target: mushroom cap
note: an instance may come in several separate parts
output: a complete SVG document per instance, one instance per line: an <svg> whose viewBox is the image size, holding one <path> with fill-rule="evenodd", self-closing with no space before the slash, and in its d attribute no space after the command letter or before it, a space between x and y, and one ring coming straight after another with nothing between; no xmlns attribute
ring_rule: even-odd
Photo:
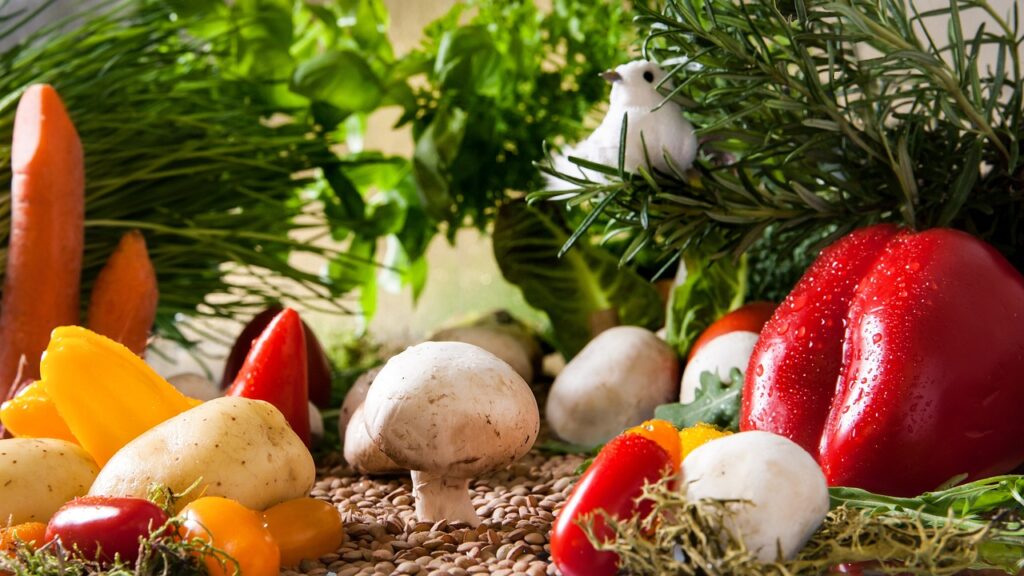
<svg viewBox="0 0 1024 576"><path fill-rule="evenodd" d="M375 367L368 370L359 376L348 391L341 407L338 419L339 431L343 439L346 435L346 429L354 413L364 402L369 389L380 370L380 367Z"/></svg>
<svg viewBox="0 0 1024 576"><path fill-rule="evenodd" d="M710 441L694 450L682 462L682 488L691 502L706 499L738 501L726 523L726 527L741 537L749 550L764 562L774 561L780 550L785 559L792 559L818 528L829 510L829 495L826 479L813 457L797 444L784 437L761 431L746 431Z"/></svg>
<svg viewBox="0 0 1024 576"><path fill-rule="evenodd" d="M390 359L375 379L364 403L364 417L367 431L375 444L396 463L408 469L461 478L469 478L512 463L530 450L538 434L539 416L536 400L526 382L506 363L482 348L461 342L427 342L411 347Z"/></svg>
<svg viewBox="0 0 1024 576"><path fill-rule="evenodd" d="M703 372L714 372L723 382L728 382L732 369L736 368L745 373L751 355L759 337L759 333L748 331L733 331L717 337L707 342L686 364L680 386L680 402L685 404L695 401L696 392L701 386L700 377Z"/></svg>
<svg viewBox="0 0 1024 576"><path fill-rule="evenodd" d="M507 363L528 383L532 381L534 376L533 361L520 340L511 334L503 331L499 328L494 328L487 326L464 326L445 329L433 334L430 339L434 341L445 341L462 342L478 346L495 355Z"/></svg>
<svg viewBox="0 0 1024 576"><path fill-rule="evenodd" d="M348 464L360 472L367 474L388 474L403 471L403 468L392 461L375 445L367 433L364 418L363 406L361 403L353 413L344 431L343 455Z"/></svg>
<svg viewBox="0 0 1024 576"><path fill-rule="evenodd" d="M182 373L170 377L166 380L183 394L191 398L206 401L212 400L221 396L221 390L219 386L203 376L195 373Z"/></svg>

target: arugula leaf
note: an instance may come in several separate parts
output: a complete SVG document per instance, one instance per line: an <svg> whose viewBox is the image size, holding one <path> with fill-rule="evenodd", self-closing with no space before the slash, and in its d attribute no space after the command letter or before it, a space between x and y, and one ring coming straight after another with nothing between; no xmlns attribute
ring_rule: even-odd
<svg viewBox="0 0 1024 576"><path fill-rule="evenodd" d="M655 418L666 420L681 429L693 426L701 422L718 426L731 431L738 431L741 395L743 384L743 373L734 367L727 382L722 381L715 373L708 371L703 372L700 377L701 386L695 391L695 398L693 402L685 404L677 403L661 405L655 409Z"/></svg>
<svg viewBox="0 0 1024 576"><path fill-rule="evenodd" d="M745 257L741 257L738 262L728 257L706 258L687 253L684 260L687 275L685 281L673 290L670 299L666 329L668 342L684 358L700 334L716 320L728 312L737 308L743 304L747 289L747 262Z"/></svg>
<svg viewBox="0 0 1024 576"><path fill-rule="evenodd" d="M549 216L520 202L505 204L499 209L493 233L494 254L502 273L510 282L519 286L529 304L547 314L553 327L556 346L569 360L592 338L591 322L600 314L613 309L621 324L643 326L654 330L661 324L663 313L661 300L655 288L631 269L619 267L619 260L601 248L578 241L561 259L558 254L568 237L567 231Z"/></svg>

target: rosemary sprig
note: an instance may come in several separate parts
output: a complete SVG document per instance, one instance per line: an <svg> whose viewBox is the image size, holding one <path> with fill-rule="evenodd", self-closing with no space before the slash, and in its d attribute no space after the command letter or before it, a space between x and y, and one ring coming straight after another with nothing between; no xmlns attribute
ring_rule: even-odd
<svg viewBox="0 0 1024 576"><path fill-rule="evenodd" d="M756 259L772 264L805 259L819 246L857 226L888 220L919 228L953 225L986 239L1024 270L1024 231L1018 223L1024 213L1024 174L1021 169L1022 101L1024 93L1018 4L1005 10L986 0L954 0L947 6L922 13L912 1L810 0L747 2L736 0L666 0L659 11L639 6L636 20L646 33L645 54L671 67L677 88L667 96L681 101L707 143L692 180L665 173L655 179L632 175L608 185L582 184L569 201L599 210L610 228L628 227L668 258L711 237L722 240L728 253L737 255L754 247L754 291L778 290L789 278L769 278ZM989 21L976 30L964 30L964 13L980 12ZM944 41L925 26L949 21ZM710 152L726 152L733 160L724 162ZM791 251L801 243L805 246L795 258ZM531 195L534 200L551 196L542 192Z"/></svg>

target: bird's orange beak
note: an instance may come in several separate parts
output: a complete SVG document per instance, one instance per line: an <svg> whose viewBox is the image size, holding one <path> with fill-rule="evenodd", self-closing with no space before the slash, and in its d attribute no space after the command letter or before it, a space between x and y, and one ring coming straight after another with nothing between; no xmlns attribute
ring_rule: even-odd
<svg viewBox="0 0 1024 576"><path fill-rule="evenodd" d="M609 83L613 83L622 80L622 76L618 72L614 70L607 70L607 71L600 73L599 76Z"/></svg>

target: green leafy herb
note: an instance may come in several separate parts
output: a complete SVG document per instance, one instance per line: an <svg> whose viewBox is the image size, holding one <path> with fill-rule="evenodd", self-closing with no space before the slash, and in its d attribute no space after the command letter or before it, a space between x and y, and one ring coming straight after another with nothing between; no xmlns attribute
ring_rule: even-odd
<svg viewBox="0 0 1024 576"><path fill-rule="evenodd" d="M984 517L994 512L1015 512L1019 515L1024 513L1024 475L1002 475L983 479L923 494L913 498L892 497L873 493L858 488L838 487L830 488L832 506L843 506L868 510L875 514L899 513L909 510L919 512L926 522L944 522L949 510L953 510L959 520L966 522L982 522Z"/></svg>
<svg viewBox="0 0 1024 576"><path fill-rule="evenodd" d="M691 427L699 423L711 424L727 430L738 431L741 398L743 385L743 373L734 367L730 373L728 382L721 380L714 372L706 371L700 374L700 387L696 389L694 401L685 404L675 403L658 406L655 410L655 418L666 420L679 429Z"/></svg>
<svg viewBox="0 0 1024 576"><path fill-rule="evenodd" d="M628 59L627 46L634 34L622 3L609 1L589 2L554 0L548 13L529 0L474 0L459 4L425 29L426 39L422 46L402 60L403 69L426 75L414 91L416 106L407 109L403 120L412 123L416 146L413 160L417 184L424 199L423 207L433 220L447 224L449 236L468 221L482 228L495 217L495 208L513 191L528 191L541 181L534 163L544 157L543 143L561 137L574 138L582 134L583 120L596 104L607 99L607 85L597 74Z"/></svg>
<svg viewBox="0 0 1024 576"><path fill-rule="evenodd" d="M558 255L568 239L567 232L550 216L521 202L512 202L501 207L494 227L493 240L496 259L504 276L522 289L525 298L531 305L547 314L551 321L556 347L568 358L574 356L592 337L603 314L612 314L620 324L643 326L655 329L661 324L663 312L661 299L652 285L628 268L620 268L616 258L602 249L578 243L562 257Z"/></svg>
<svg viewBox="0 0 1024 576"><path fill-rule="evenodd" d="M1024 569L1024 476L1004 475L979 480L924 494L914 498L899 498L876 494L861 489L841 487L830 488L832 506L862 511L876 519L895 519L913 517L927 528L940 529L952 526L959 530L974 530L986 535L977 545L978 562L1015 572Z"/></svg>
<svg viewBox="0 0 1024 576"><path fill-rule="evenodd" d="M292 2L263 3L237 2L227 14L224 2L194 1L190 11L174 12L178 2L117 0L90 9L79 28L50 27L0 56L0 223L0 271L4 261L10 221L9 154L13 116L20 91L29 83L48 82L57 87L82 137L86 160L86 236L82 290L85 303L93 280L123 232L136 227L144 232L156 270L161 295L157 319L161 334L184 339L175 322L183 315L237 316L283 298L297 298L324 310L345 311L338 301L348 287L292 262L301 255L316 261L352 262L352 258L317 241L313 222L324 217L308 200L311 190L325 185L315 168L336 166L335 136L322 129L310 112L308 100L290 92L276 64L288 55L289 44L303 35L293 29ZM11 17L0 22L0 34L7 36L29 22Z"/></svg>
<svg viewBox="0 0 1024 576"><path fill-rule="evenodd" d="M742 305L747 291L747 272L746 257L741 257L738 263L728 257L710 258L700 258L688 252L684 257L686 280L673 289L670 297L666 328L667 340L681 356L686 356L697 338L718 318Z"/></svg>
<svg viewBox="0 0 1024 576"><path fill-rule="evenodd" d="M799 258L858 226L889 220L920 229L944 225L966 230L992 243L1020 269L1024 269L1024 227L1019 226L1024 208L1024 175L1021 154L1024 84L1021 56L1024 42L1016 5L982 0L955 0L927 10L913 2L865 2L850 0L796 0L792 2L742 2L734 0L664 0L657 11L639 5L637 23L646 29L645 54L668 67L677 87L670 96L681 101L706 144L691 179L667 174L655 179L629 177L606 184L584 186L566 202L589 207L617 227L634 230L667 256L698 247L708 238L717 239L734 256L754 248L753 298L785 292L793 276L772 273L793 259L793 248L801 246ZM978 29L964 30L969 12L986 20ZM946 37L927 30L946 25Z"/></svg>

